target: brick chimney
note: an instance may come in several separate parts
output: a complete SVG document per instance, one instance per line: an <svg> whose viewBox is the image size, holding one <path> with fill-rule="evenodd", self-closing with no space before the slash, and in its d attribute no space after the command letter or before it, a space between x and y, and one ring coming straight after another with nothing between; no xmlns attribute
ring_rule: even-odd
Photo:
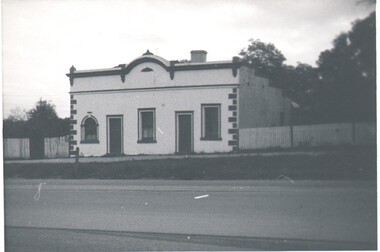
<svg viewBox="0 0 380 252"><path fill-rule="evenodd" d="M203 50L192 50L191 53L191 62L206 62L207 58L207 51Z"/></svg>

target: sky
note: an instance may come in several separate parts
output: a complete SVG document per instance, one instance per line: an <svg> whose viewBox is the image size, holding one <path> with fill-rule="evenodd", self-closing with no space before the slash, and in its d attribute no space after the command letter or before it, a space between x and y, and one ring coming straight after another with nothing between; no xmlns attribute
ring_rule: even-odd
<svg viewBox="0 0 380 252"><path fill-rule="evenodd" d="M12 109L30 110L40 98L55 104L58 115L63 118L70 115L69 79L65 75L73 64L79 70L113 67L123 63L127 64L148 50L168 60L190 59L190 50L206 50L208 61L229 60L238 55L240 50L248 46L250 38L259 39L266 43L273 43L287 58L286 64L295 65L300 62L315 66L320 52L332 48L332 40L342 32L349 31L353 21L364 18L376 9L372 0L191 0L27 0L3 0L1 4L2 12L2 52L3 116L7 117Z"/></svg>

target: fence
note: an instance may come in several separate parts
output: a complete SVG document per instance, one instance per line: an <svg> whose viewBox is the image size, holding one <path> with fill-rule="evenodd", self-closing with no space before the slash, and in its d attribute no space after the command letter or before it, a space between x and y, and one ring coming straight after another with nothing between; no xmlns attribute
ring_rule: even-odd
<svg viewBox="0 0 380 252"><path fill-rule="evenodd" d="M29 159L30 157L30 150L29 139L27 138L16 138L12 139L3 139L3 148L4 158L7 159Z"/></svg>
<svg viewBox="0 0 380 252"><path fill-rule="evenodd" d="M64 136L60 137L50 138L45 138L44 141L44 154L45 158L53 158L68 157L69 155L69 136Z"/></svg>
<svg viewBox="0 0 380 252"><path fill-rule="evenodd" d="M307 125L278 127L239 129L239 147L241 150L256 149L261 149L277 147L287 148L294 147L336 146L343 145L376 145L376 125L373 123L337 123L333 124Z"/></svg>
<svg viewBox="0 0 380 252"><path fill-rule="evenodd" d="M31 158L30 151L30 139L26 138L7 138L9 139L4 139L3 143L4 155L4 159L27 159ZM69 157L69 136L62 136L64 137L46 138L44 140L44 158L52 158Z"/></svg>

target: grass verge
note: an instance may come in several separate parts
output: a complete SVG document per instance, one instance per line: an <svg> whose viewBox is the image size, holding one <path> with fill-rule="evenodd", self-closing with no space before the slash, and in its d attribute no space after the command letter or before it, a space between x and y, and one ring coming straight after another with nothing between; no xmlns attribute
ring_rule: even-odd
<svg viewBox="0 0 380 252"><path fill-rule="evenodd" d="M351 150L314 156L302 154L292 155L231 157L196 158L153 160L141 160L106 163L79 163L78 169L71 163L4 163L4 178L49 179L168 179L191 180L242 180L277 179L282 175L294 179L331 180L376 180L376 149L364 149L362 150Z"/></svg>

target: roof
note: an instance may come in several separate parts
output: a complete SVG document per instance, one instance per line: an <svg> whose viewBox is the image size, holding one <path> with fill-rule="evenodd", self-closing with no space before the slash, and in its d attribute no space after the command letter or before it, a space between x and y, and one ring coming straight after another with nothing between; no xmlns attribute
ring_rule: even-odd
<svg viewBox="0 0 380 252"><path fill-rule="evenodd" d="M159 56L153 54L148 51L141 56L133 60L128 64L121 64L113 68L99 69L80 70L76 70L73 65L70 69L70 73L66 74L70 79L70 83L72 84L74 78L87 77L99 76L120 75L124 83L125 77L133 68L142 63L149 62L155 63L163 67L169 73L172 80L176 71L200 70L223 69L232 69L235 77L237 73L237 69L242 65L238 57L233 57L233 59L228 61L218 61L196 62L189 62L169 61Z"/></svg>

